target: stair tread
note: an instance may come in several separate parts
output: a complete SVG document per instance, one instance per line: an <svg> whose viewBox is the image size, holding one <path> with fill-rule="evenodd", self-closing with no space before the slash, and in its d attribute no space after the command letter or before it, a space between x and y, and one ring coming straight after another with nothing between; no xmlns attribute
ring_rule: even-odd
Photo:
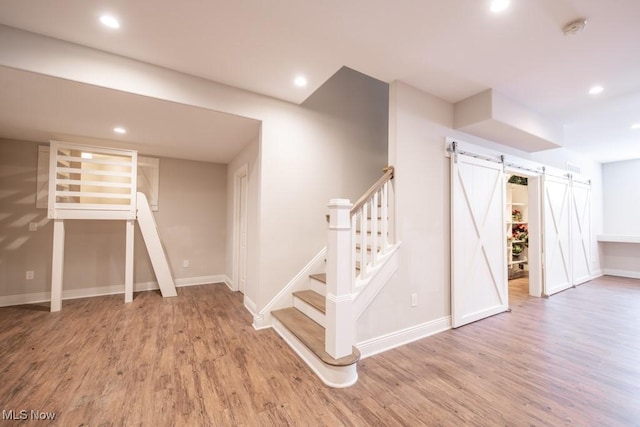
<svg viewBox="0 0 640 427"><path fill-rule="evenodd" d="M312 290L304 290L302 291L293 292L294 296L300 299L324 314L326 313L326 298L322 295Z"/></svg>
<svg viewBox="0 0 640 427"><path fill-rule="evenodd" d="M354 347L351 355L346 356L339 359L335 359L325 352L325 329L295 308L294 307L273 311L271 314L276 318L311 351L326 364L334 366L348 366L357 362L360 358L360 352Z"/></svg>
<svg viewBox="0 0 640 427"><path fill-rule="evenodd" d="M310 275L311 278L319 281L326 284L326 273L321 273L319 274L314 274Z"/></svg>

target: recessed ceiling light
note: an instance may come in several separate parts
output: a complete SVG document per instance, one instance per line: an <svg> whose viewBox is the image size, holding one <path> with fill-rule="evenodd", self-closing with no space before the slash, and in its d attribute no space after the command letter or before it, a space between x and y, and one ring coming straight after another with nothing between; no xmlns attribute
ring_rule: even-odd
<svg viewBox="0 0 640 427"><path fill-rule="evenodd" d="M113 130L115 133L122 134L126 134L126 129L122 127L117 127L113 128Z"/></svg>
<svg viewBox="0 0 640 427"><path fill-rule="evenodd" d="M92 153L88 152L81 152L81 158L86 159L91 159L93 158Z"/></svg>
<svg viewBox="0 0 640 427"><path fill-rule="evenodd" d="M294 84L299 87L304 87L307 85L307 81L306 77L299 75L301 76L297 76L294 80Z"/></svg>
<svg viewBox="0 0 640 427"><path fill-rule="evenodd" d="M631 125L631 129L633 130L637 130L640 129L640 123L635 123Z"/></svg>
<svg viewBox="0 0 640 427"><path fill-rule="evenodd" d="M503 11L508 8L510 1L511 0L492 0L490 8L491 12L496 13L502 12Z"/></svg>
<svg viewBox="0 0 640 427"><path fill-rule="evenodd" d="M114 17L110 15L102 15L100 18L101 23L107 27L116 29L120 27L120 24L118 20Z"/></svg>
<svg viewBox="0 0 640 427"><path fill-rule="evenodd" d="M589 91L589 94L594 95L600 94L605 89L601 86L598 85L591 87Z"/></svg>

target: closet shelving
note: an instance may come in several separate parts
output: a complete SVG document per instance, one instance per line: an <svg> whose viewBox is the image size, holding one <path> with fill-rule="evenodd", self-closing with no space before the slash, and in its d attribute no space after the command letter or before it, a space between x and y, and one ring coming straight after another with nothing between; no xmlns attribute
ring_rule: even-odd
<svg viewBox="0 0 640 427"><path fill-rule="evenodd" d="M519 183L507 182L507 188L505 212L507 220L505 229L505 233L507 237L507 257L508 273L509 279L512 279L525 276L528 271L528 188L526 184L526 180L520 179L516 179Z"/></svg>

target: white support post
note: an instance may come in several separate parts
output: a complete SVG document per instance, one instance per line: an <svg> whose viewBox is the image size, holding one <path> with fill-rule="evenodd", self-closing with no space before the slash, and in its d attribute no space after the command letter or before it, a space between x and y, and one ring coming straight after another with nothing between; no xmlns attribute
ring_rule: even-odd
<svg viewBox="0 0 640 427"><path fill-rule="evenodd" d="M51 289L51 297L50 312L57 312L61 310L62 300L63 275L64 261L65 232L64 225L64 220L60 219L54 219L53 242L52 270Z"/></svg>
<svg viewBox="0 0 640 427"><path fill-rule="evenodd" d="M133 290L134 268L134 220L126 220L126 248L125 271L125 303L129 303L133 301Z"/></svg>
<svg viewBox="0 0 640 427"><path fill-rule="evenodd" d="M325 349L327 353L336 359L347 356L351 354L354 340L354 327L351 295L352 289L352 242L350 210L352 205L348 199L331 199L329 205L330 213L329 232L327 250L327 269L326 324ZM366 217L361 220L366 222Z"/></svg>

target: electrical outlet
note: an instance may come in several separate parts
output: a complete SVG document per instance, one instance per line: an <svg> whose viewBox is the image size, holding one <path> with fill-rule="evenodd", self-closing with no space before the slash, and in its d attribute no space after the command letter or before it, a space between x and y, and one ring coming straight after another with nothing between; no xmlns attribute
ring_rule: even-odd
<svg viewBox="0 0 640 427"><path fill-rule="evenodd" d="M34 222L30 222L32 223L29 223L29 231L33 232L37 231L38 225L38 224Z"/></svg>
<svg viewBox="0 0 640 427"><path fill-rule="evenodd" d="M411 307L416 307L418 303L418 297L417 293L413 293L412 295L411 293Z"/></svg>
<svg viewBox="0 0 640 427"><path fill-rule="evenodd" d="M189 266L189 260L185 259L184 261L183 259L182 266L184 268L188 268Z"/></svg>
<svg viewBox="0 0 640 427"><path fill-rule="evenodd" d="M35 276L35 275L34 271L26 271L26 280L33 280Z"/></svg>

